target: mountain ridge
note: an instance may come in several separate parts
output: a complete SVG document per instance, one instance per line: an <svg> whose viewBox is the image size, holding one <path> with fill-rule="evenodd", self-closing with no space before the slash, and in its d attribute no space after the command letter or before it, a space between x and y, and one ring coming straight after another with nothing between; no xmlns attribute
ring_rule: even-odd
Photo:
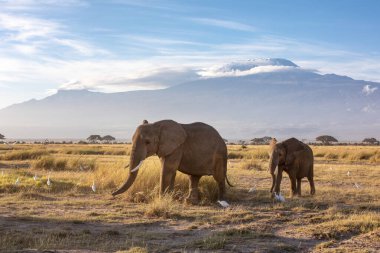
<svg viewBox="0 0 380 253"><path fill-rule="evenodd" d="M379 137L380 115L380 83L363 81L333 74L324 75L297 67L240 76L223 76L211 78L204 78L184 83L164 89L106 93L84 90L60 90L55 94L40 100L32 100L0 109L0 118L7 120L0 121L0 132L10 137L51 138L67 137L74 138L83 138L92 133L110 134L120 138L129 138L138 124L144 119L155 121L163 119L173 119L182 123L189 123L195 121L204 121L219 130L224 137L233 139L258 137L267 135L283 138L292 136L311 139L322 134L329 134L347 140L346 136L356 141L365 137Z"/></svg>

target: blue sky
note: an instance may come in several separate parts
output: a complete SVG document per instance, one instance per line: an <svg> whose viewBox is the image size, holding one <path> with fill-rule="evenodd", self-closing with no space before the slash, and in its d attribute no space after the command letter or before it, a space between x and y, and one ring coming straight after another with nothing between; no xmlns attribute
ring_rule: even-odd
<svg viewBox="0 0 380 253"><path fill-rule="evenodd" d="M32 98L41 98L53 93L58 89L88 89L107 92L162 88L198 78L205 70L225 63L253 58L286 58L304 68L317 70L322 73L334 73L371 81L380 81L380 1L327 0L311 1L298 0L222 1L141 1L116 0L112 1L59 0L0 0L0 108Z"/></svg>

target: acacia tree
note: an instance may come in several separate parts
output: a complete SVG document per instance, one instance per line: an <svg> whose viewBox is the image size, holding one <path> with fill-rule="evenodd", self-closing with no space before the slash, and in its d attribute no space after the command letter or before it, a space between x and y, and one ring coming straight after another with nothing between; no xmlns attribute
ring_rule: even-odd
<svg viewBox="0 0 380 253"><path fill-rule="evenodd" d="M337 142L339 141L335 138L331 136L327 135L324 135L316 137L316 141L319 141L323 143L321 144L328 145L332 142Z"/></svg>
<svg viewBox="0 0 380 253"><path fill-rule="evenodd" d="M5 138L5 136L1 134L0 135L0 140L6 139Z"/></svg>
<svg viewBox="0 0 380 253"><path fill-rule="evenodd" d="M378 145L379 143L379 141L377 139L373 138L366 138L361 142L374 145Z"/></svg>
<svg viewBox="0 0 380 253"><path fill-rule="evenodd" d="M94 143L98 141L102 141L102 137L99 135L90 135L87 139L89 142Z"/></svg>
<svg viewBox="0 0 380 253"><path fill-rule="evenodd" d="M272 139L272 137L266 136L265 137L257 138L252 139L251 142L253 144L269 144Z"/></svg>
<svg viewBox="0 0 380 253"><path fill-rule="evenodd" d="M113 136L109 135L105 135L107 136L103 136L102 139L104 142L108 143L112 142L116 140Z"/></svg>

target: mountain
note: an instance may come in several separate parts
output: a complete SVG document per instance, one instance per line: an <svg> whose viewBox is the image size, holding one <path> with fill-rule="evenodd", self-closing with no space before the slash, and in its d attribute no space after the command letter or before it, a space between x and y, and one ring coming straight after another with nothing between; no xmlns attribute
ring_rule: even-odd
<svg viewBox="0 0 380 253"><path fill-rule="evenodd" d="M103 93L84 90L61 90L53 95L41 100L32 100L0 110L0 132L9 137L22 138L85 138L91 134L110 134L120 138L130 138L135 128L145 119L152 121L171 119L184 123L202 121L210 124L220 131L223 137L236 139L260 137L269 135L279 138L293 137L313 139L320 134L332 135L341 140L360 140L366 137L380 138L380 83L356 80L347 77L331 74L322 75L312 71L302 69L290 61L283 59L261 59L227 64L208 72L218 77L203 77L197 80L159 90L123 92L119 93Z"/></svg>

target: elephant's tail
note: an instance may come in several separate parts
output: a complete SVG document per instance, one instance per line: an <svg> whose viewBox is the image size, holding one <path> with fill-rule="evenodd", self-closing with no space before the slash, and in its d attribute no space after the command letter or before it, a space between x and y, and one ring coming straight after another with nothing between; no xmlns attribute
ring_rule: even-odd
<svg viewBox="0 0 380 253"><path fill-rule="evenodd" d="M228 179L227 174L225 178L227 183L230 187L234 187L235 186L231 184Z"/></svg>

